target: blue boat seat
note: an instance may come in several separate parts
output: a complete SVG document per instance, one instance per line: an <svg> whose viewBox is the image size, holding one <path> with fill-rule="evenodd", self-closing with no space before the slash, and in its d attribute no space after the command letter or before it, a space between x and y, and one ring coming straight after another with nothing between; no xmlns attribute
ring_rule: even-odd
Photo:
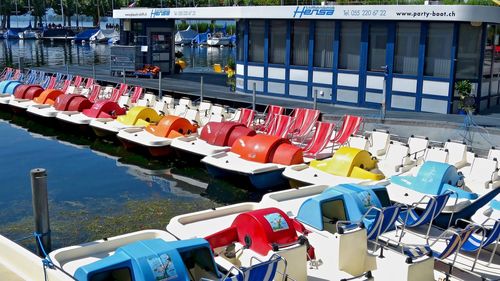
<svg viewBox="0 0 500 281"><path fill-rule="evenodd" d="M282 280L287 280L291 277L286 276L286 261L280 256L276 254L273 254L268 261L262 261L255 257L252 257L251 261L256 260L259 262L249 267L245 267L239 268L233 266L229 271L228 275L233 271L238 272L233 277L225 276L221 281L270 281L275 280L276 275L279 262L284 262L284 272L280 274L282 274Z"/></svg>

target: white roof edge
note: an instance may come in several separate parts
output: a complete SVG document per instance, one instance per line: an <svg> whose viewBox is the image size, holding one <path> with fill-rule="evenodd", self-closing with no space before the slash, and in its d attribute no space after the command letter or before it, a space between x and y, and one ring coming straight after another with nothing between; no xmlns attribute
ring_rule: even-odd
<svg viewBox="0 0 500 281"><path fill-rule="evenodd" d="M241 6L168 8L125 8L114 10L113 17L120 19L145 19L154 18L177 19L326 19L349 20L389 20L406 21L410 20L427 21L447 21L500 23L500 7L490 6L462 5L329 5L327 6Z"/></svg>

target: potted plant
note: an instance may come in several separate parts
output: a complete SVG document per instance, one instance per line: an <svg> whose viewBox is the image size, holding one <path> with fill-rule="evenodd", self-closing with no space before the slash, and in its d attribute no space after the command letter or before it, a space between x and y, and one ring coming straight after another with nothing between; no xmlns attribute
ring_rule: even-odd
<svg viewBox="0 0 500 281"><path fill-rule="evenodd" d="M236 64L234 60L230 57L228 60L225 70L227 75L227 84L229 87L231 89L229 90L234 92L236 89L236 81L235 72Z"/></svg>
<svg viewBox="0 0 500 281"><path fill-rule="evenodd" d="M458 105L459 113L461 114L472 113L475 109L475 98L472 94L472 86L469 80L463 80L461 81L456 82L455 86L455 90L457 91L459 98Z"/></svg>

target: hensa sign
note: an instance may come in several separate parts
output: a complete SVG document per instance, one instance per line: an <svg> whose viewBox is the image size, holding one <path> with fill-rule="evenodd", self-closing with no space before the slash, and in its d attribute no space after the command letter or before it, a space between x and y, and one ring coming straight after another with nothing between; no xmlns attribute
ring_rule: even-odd
<svg viewBox="0 0 500 281"><path fill-rule="evenodd" d="M303 6L301 7L297 6L296 9L293 14L293 18L302 18L302 16L331 16L334 14L335 8L333 7L322 7L324 6L316 7L309 7Z"/></svg>

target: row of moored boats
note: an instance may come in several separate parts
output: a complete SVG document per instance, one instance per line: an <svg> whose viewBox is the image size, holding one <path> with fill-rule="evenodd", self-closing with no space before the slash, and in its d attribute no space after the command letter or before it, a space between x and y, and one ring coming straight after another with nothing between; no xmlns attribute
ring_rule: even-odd
<svg viewBox="0 0 500 281"><path fill-rule="evenodd" d="M260 202L242 203L178 216L171 219L165 230L144 230L53 251L45 259L45 274L53 280L237 280L440 280L498 280L500 276L500 258L498 246L500 233L500 179L498 174L500 149L492 147L487 155L477 156L462 142L450 141L440 144L418 136L402 139L381 130L362 132L363 122L361 117L346 114L338 124L320 121L320 111L298 107L289 114L280 106L269 105L263 114L247 108L232 109L205 101L194 102L186 97L176 100L169 96L158 97L137 87L120 84L115 87L101 86L91 79L77 76L51 75L36 71L23 72L5 68L0 83L0 103L18 114L26 112L35 118L49 122L56 121L84 132L93 132L100 137L117 137L128 149L140 149L157 157L175 157L174 152L202 161L211 175L224 178L245 179L256 189L268 190L290 184L295 188L267 193ZM41 280L42 270L26 270L26 263L43 269L40 259L1 236L0 243L7 250L0 254L0 262L26 280Z"/></svg>

